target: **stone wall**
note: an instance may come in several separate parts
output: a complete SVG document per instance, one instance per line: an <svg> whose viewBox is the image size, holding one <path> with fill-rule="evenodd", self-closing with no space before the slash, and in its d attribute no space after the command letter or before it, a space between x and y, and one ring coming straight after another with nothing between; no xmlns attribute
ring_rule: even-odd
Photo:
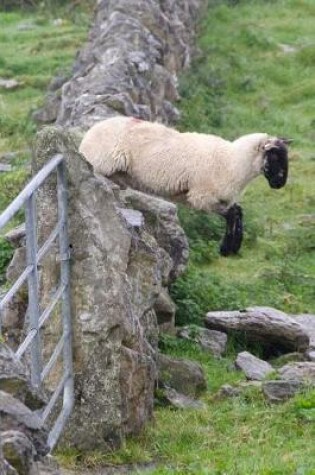
<svg viewBox="0 0 315 475"><path fill-rule="evenodd" d="M78 56L70 79L59 77L52 82L45 106L34 115L41 124L56 124L43 130L38 134L33 171L37 170L56 152L63 152L67 161L69 188L69 218L71 253L71 284L74 339L75 407L63 440L80 449L103 449L117 447L126 435L138 433L152 416L154 387L156 379L158 324L164 329L173 328L175 308L168 294L168 285L183 272L188 258L188 242L178 222L175 205L130 189L122 190L104 177L96 176L90 166L77 151L80 133L99 120L119 114L131 115L144 119L172 123L178 119L179 114L173 102L178 99L177 76L183 69L189 66L196 21L207 0L102 0L97 3L94 20L87 43ZM42 189L38 200L39 234L40 243L47 238L56 220L56 204L55 183L52 178ZM59 278L56 250L43 262L40 269L42 303L48 302ZM58 320L53 320L44 329L45 355L50 354L61 330ZM49 383L54 386L58 374L52 374Z"/></svg>
<svg viewBox="0 0 315 475"><path fill-rule="evenodd" d="M55 78L50 87L50 92L47 98L46 106L34 115L40 123L52 123L87 128L96 122L110 116L121 114L153 121L172 123L178 119L179 113L173 103L178 99L177 82L178 74L190 64L193 40L197 20L202 10L207 5L207 0L102 0L98 2L92 27L89 34L88 42L79 54L74 66L72 79L68 80L62 77Z"/></svg>

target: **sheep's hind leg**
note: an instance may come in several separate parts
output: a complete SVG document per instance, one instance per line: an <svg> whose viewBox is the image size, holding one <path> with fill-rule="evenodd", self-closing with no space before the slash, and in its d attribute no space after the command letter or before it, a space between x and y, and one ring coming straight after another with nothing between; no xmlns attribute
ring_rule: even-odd
<svg viewBox="0 0 315 475"><path fill-rule="evenodd" d="M226 256L233 254L237 254L241 246L242 241L243 237L243 216L242 209L239 205L235 203L228 210L221 214L226 220L226 232L220 247L220 251L221 255Z"/></svg>

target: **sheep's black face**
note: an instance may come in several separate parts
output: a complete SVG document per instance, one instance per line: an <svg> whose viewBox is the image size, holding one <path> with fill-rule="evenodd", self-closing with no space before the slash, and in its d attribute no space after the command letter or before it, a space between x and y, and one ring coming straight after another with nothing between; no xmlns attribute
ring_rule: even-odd
<svg viewBox="0 0 315 475"><path fill-rule="evenodd" d="M288 173L288 151L284 141L282 139L278 139L269 149L265 151L264 170L264 174L269 183L270 187L273 188L278 189L282 187L286 184Z"/></svg>

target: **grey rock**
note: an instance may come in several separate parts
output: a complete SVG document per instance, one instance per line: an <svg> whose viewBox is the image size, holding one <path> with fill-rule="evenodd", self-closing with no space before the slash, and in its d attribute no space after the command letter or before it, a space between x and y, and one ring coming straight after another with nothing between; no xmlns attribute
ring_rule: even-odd
<svg viewBox="0 0 315 475"><path fill-rule="evenodd" d="M5 234L5 239L7 239L14 247L18 248L22 246L25 246L25 238L26 234L25 223L22 223L22 224L9 231Z"/></svg>
<svg viewBox="0 0 315 475"><path fill-rule="evenodd" d="M21 274L24 270L26 266L26 248L24 247L20 247L15 250L13 257L6 270L6 277L8 281L14 282ZM21 234L21 239L23 239L22 235Z"/></svg>
<svg viewBox="0 0 315 475"><path fill-rule="evenodd" d="M32 115L33 120L39 124L50 124L56 121L61 101L60 95L56 93L49 93L46 97L46 103L45 107L34 112Z"/></svg>
<svg viewBox="0 0 315 475"><path fill-rule="evenodd" d="M235 367L243 371L247 379L262 381L266 376L274 371L273 367L268 363L260 359L248 352L245 351L238 354L235 363Z"/></svg>
<svg viewBox="0 0 315 475"><path fill-rule="evenodd" d="M244 335L249 342L260 342L268 351L272 352L305 351L309 345L309 337L303 327L297 321L281 311L267 307L255 307L249 308L242 311L230 311L208 312L205 321L206 328L214 329L228 333L239 333Z"/></svg>
<svg viewBox="0 0 315 475"><path fill-rule="evenodd" d="M27 308L27 292L25 287L23 286L21 290L5 305L2 311L2 329L6 336L6 341L10 348L16 350L21 342L21 338L23 335L23 331L25 320Z"/></svg>
<svg viewBox="0 0 315 475"><path fill-rule="evenodd" d="M158 356L158 379L160 387L170 387L174 389L178 392L187 396L196 397L202 393L206 388L207 386L204 372L200 364L189 360L179 359L160 354Z"/></svg>
<svg viewBox="0 0 315 475"><path fill-rule="evenodd" d="M267 381L263 383L263 392L265 396L269 401L273 403L280 402L284 401L292 397L303 389L303 385L300 381L296 380L289 380L285 381L277 380L273 380L271 381Z"/></svg>
<svg viewBox="0 0 315 475"><path fill-rule="evenodd" d="M199 400L194 399L178 392L172 388L164 388L162 391L162 395L161 400L163 404L169 405L176 409L206 409L206 404Z"/></svg>
<svg viewBox="0 0 315 475"><path fill-rule="evenodd" d="M176 308L174 303L169 295L167 288L162 288L156 300L154 305L154 309L156 313L160 332L168 333L173 334L175 330L175 312Z"/></svg>
<svg viewBox="0 0 315 475"><path fill-rule="evenodd" d="M8 164L0 163L0 172L9 172L13 170L13 169L12 165Z"/></svg>
<svg viewBox="0 0 315 475"><path fill-rule="evenodd" d="M37 389L32 386L30 380L29 372L23 363L18 360L14 353L7 345L0 343L0 390L10 394L25 404L29 409L34 410L40 409L48 403L48 397L43 389Z"/></svg>
<svg viewBox="0 0 315 475"><path fill-rule="evenodd" d="M2 447L3 455L6 461L16 470L19 475L35 475L35 470L34 458L36 454L35 448L29 438L24 433L17 431L12 430L8 431L0 432L0 442Z"/></svg>
<svg viewBox="0 0 315 475"><path fill-rule="evenodd" d="M226 398L236 397L240 396L241 392L241 391L239 388L232 386L228 384L223 384L225 385L222 385L218 392L215 395L215 399L219 399L218 400Z"/></svg>
<svg viewBox="0 0 315 475"><path fill-rule="evenodd" d="M6 344L0 343L0 389L9 393L13 395L18 395L24 389L27 384L27 374L26 370L20 361L16 357L14 353Z"/></svg>
<svg viewBox="0 0 315 475"><path fill-rule="evenodd" d="M168 277L167 282L169 284L179 276L186 267L189 255L189 247L187 238L180 225L177 215L177 208L174 204L157 197L148 195L139 191L129 188L120 192L121 198L130 206L142 212L145 218L148 231L153 234L159 245L166 250L172 260L173 264Z"/></svg>
<svg viewBox="0 0 315 475"><path fill-rule="evenodd" d="M11 299L5 306L2 312L2 323L3 329L6 334L7 341L11 348L16 349L21 342L25 320L28 302L27 291L27 283L25 282ZM6 270L6 278L11 285L15 282L25 269L26 265L26 252L25 247L20 247L14 250L13 257Z"/></svg>
<svg viewBox="0 0 315 475"><path fill-rule="evenodd" d="M34 22L30 21L24 21L26 22L22 22L17 25L17 30L20 31L27 31L32 30L36 28L37 28L37 26ZM29 4L27 3L31 4L31 2L27 2L27 1L24 3Z"/></svg>
<svg viewBox="0 0 315 475"><path fill-rule="evenodd" d="M48 434L37 414L33 412L21 402L13 397L13 396L0 390L0 413L1 431L8 431L15 430L24 433L32 442L38 455L45 455L49 450L46 444Z"/></svg>
<svg viewBox="0 0 315 475"><path fill-rule="evenodd" d="M315 349L308 349L305 354L306 357L309 361L314 362L315 362Z"/></svg>
<svg viewBox="0 0 315 475"><path fill-rule="evenodd" d="M6 152L1 154L0 156L0 160L4 162L9 162L15 159L19 154L19 152L15 152L13 151L11 152Z"/></svg>
<svg viewBox="0 0 315 475"><path fill-rule="evenodd" d="M309 337L309 348L306 350L309 352L313 350L314 352L315 350L315 315L311 314L300 314L292 317L296 319L296 320L302 327Z"/></svg>
<svg viewBox="0 0 315 475"><path fill-rule="evenodd" d="M225 352L226 348L227 340L227 336L225 333L214 330L210 330L202 327L197 327L192 325L190 326L186 326L177 330L177 336L181 338L190 340L200 345L201 348L210 353L214 356L219 357Z"/></svg>
<svg viewBox="0 0 315 475"><path fill-rule="evenodd" d="M315 362L299 362L295 363L290 363L277 370L281 379L286 380L292 380L292 379L301 381L308 384L315 385Z"/></svg>
<svg viewBox="0 0 315 475"><path fill-rule="evenodd" d="M0 78L0 88L10 90L15 89L22 85L22 83L21 82L14 79L8 79Z"/></svg>
<svg viewBox="0 0 315 475"><path fill-rule="evenodd" d="M136 210L126 209L120 208L119 211L126 221L129 226L131 227L138 228L142 228L144 225L144 218L141 212L140 212Z"/></svg>

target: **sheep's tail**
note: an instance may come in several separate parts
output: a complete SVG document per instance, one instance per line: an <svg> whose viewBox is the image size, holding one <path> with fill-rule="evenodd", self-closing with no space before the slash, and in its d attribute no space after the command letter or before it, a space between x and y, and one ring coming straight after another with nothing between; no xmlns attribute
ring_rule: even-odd
<svg viewBox="0 0 315 475"><path fill-rule="evenodd" d="M123 142L126 126L126 118L116 117L98 123L91 128L84 137L80 146L79 150L84 156L93 166L95 171L106 176L110 176L117 172L126 172L128 167L127 155L124 150Z"/></svg>

